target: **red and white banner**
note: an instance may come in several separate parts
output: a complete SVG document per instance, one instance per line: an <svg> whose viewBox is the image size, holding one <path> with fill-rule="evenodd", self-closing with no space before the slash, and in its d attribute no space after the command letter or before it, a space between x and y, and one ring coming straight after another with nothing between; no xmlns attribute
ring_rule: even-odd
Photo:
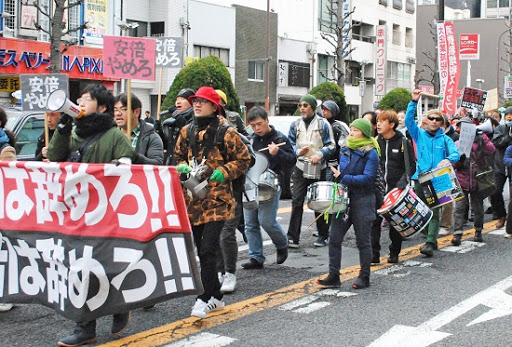
<svg viewBox="0 0 512 347"><path fill-rule="evenodd" d="M460 60L479 60L479 38L480 38L479 34L460 34L459 45L460 52L459 56Z"/></svg>
<svg viewBox="0 0 512 347"><path fill-rule="evenodd" d="M376 55L375 74L375 96L381 96L386 94L386 76L387 54L387 34L385 25L377 25L376 46L375 44L376 50L375 57Z"/></svg>
<svg viewBox="0 0 512 347"><path fill-rule="evenodd" d="M109 314L123 312L179 296L201 293L202 287L194 253L191 230L179 177L174 167L158 166L68 163L12 162L0 162L0 302L38 303L52 308L63 315L76 321L86 321Z"/></svg>
<svg viewBox="0 0 512 347"><path fill-rule="evenodd" d="M440 86L441 94L443 97L440 101L440 108L441 112L451 115L455 114L457 109L457 91L460 71L459 58L453 24L449 22L437 23L438 53L438 61L440 80Z"/></svg>

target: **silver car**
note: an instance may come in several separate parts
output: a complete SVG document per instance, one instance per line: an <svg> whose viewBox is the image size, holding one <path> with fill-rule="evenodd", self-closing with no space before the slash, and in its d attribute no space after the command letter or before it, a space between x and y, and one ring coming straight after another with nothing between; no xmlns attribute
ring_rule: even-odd
<svg viewBox="0 0 512 347"><path fill-rule="evenodd" d="M35 159L35 153L39 136L44 132L44 112L39 112L23 111L17 107L2 106L6 112L8 118L5 127L8 130L12 131L16 136L17 141L15 146L18 160L22 160L26 161Z"/></svg>

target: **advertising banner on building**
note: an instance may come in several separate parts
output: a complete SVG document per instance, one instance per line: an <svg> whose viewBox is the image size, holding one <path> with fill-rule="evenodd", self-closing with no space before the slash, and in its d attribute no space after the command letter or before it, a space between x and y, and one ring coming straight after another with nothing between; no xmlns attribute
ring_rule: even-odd
<svg viewBox="0 0 512 347"><path fill-rule="evenodd" d="M376 42L375 45L376 49L375 80L375 96L381 96L386 94L386 81L387 59L387 34L385 25L378 25L377 28Z"/></svg>
<svg viewBox="0 0 512 347"><path fill-rule="evenodd" d="M84 19L87 23L87 27L84 31L85 38L85 42L89 44L99 45L103 45L103 36L107 33L108 17L108 0L85 0L85 12Z"/></svg>
<svg viewBox="0 0 512 347"><path fill-rule="evenodd" d="M53 91L58 89L61 90L68 91L68 76L65 74L37 75L22 74L21 77L22 107L23 111L47 111L47 101L48 97Z"/></svg>
<svg viewBox="0 0 512 347"><path fill-rule="evenodd" d="M183 65L183 42L184 42L182 37L158 37L156 40L156 67L167 68L181 68Z"/></svg>
<svg viewBox="0 0 512 347"><path fill-rule="evenodd" d="M504 83L504 98L509 99L511 99L512 97L512 77L510 74L509 76L505 76Z"/></svg>
<svg viewBox="0 0 512 347"><path fill-rule="evenodd" d="M155 81L156 47L156 40L154 39L128 37L114 36L104 36L104 59L105 63L104 74L106 76L130 79L148 80Z"/></svg>
<svg viewBox="0 0 512 347"><path fill-rule="evenodd" d="M75 321L88 321L102 316L147 306L175 297L200 293L202 288L194 252L190 226L180 181L176 169L168 166L24 162L0 162L0 302L42 304Z"/></svg>
<svg viewBox="0 0 512 347"><path fill-rule="evenodd" d="M460 60L479 60L479 48L480 34L460 34L459 38L459 50L460 48L459 56Z"/></svg>
<svg viewBox="0 0 512 347"><path fill-rule="evenodd" d="M278 67L278 85L282 87L284 87L288 86L288 75L289 63L287 62L280 61Z"/></svg>
<svg viewBox="0 0 512 347"><path fill-rule="evenodd" d="M457 90L459 81L460 67L459 58L453 23L447 22L437 24L438 56L438 64L440 80L440 86L441 94L443 97L440 101L440 108L443 113L451 115L455 114L457 109Z"/></svg>

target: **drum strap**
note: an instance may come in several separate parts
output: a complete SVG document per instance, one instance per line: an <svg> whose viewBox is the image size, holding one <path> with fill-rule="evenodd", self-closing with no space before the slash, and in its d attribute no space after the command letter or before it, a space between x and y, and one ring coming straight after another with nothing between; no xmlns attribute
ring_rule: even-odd
<svg viewBox="0 0 512 347"><path fill-rule="evenodd" d="M410 170L410 160L408 148L408 141L406 137L404 136L402 140L402 144L404 149L404 154L405 168L407 180L407 183L410 184L411 173Z"/></svg>

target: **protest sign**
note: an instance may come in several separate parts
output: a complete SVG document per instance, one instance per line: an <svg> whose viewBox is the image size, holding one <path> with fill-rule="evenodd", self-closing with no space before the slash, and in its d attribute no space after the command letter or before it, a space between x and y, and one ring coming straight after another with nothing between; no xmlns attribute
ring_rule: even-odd
<svg viewBox="0 0 512 347"><path fill-rule="evenodd" d="M53 91L59 89L64 90L67 94L68 88L68 76L64 74L38 75L30 74L21 74L20 77L21 83L22 105L22 109L25 111L47 111L47 98Z"/></svg>
<svg viewBox="0 0 512 347"><path fill-rule="evenodd" d="M477 89L468 87L464 87L464 93L462 99L461 107L472 109L476 109L481 112L483 111L485 103L487 96L487 91Z"/></svg>
<svg viewBox="0 0 512 347"><path fill-rule="evenodd" d="M200 293L202 288L193 248L190 226L179 177L174 167L102 164L22 162L0 162L0 302L42 304L75 321L86 321L110 314L123 312L180 296Z"/></svg>
<svg viewBox="0 0 512 347"><path fill-rule="evenodd" d="M169 68L182 67L183 57L183 37L160 37L156 39L156 67Z"/></svg>
<svg viewBox="0 0 512 347"><path fill-rule="evenodd" d="M130 79L148 80L155 81L155 63L156 43L155 39L129 37L103 36L104 58L104 65L103 74L108 77L112 77Z"/></svg>
<svg viewBox="0 0 512 347"><path fill-rule="evenodd" d="M458 146L460 154L465 154L469 158L471 150L474 140L476 133L476 125L469 123L463 122L459 124L461 124L461 128Z"/></svg>

